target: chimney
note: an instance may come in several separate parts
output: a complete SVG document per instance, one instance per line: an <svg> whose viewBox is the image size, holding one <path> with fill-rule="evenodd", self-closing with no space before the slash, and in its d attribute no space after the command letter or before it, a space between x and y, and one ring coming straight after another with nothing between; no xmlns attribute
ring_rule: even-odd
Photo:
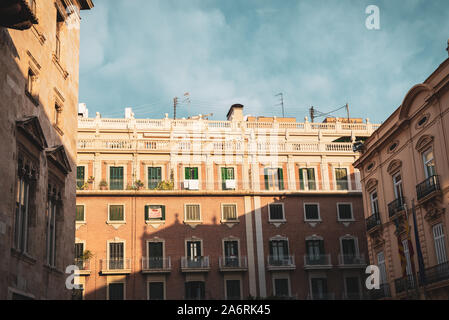
<svg viewBox="0 0 449 320"><path fill-rule="evenodd" d="M244 106L240 104L235 104L233 105L232 105L227 115L227 120L230 121L243 121L243 108Z"/></svg>

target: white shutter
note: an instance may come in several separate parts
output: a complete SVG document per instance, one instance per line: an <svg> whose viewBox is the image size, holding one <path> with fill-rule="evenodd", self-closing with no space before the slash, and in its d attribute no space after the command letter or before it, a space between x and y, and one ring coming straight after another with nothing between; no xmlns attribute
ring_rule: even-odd
<svg viewBox="0 0 449 320"><path fill-rule="evenodd" d="M381 284L383 284L387 283L386 267L385 262L384 252L379 252L377 256L378 268L379 266L380 271L380 275L381 279L380 280Z"/></svg>
<svg viewBox="0 0 449 320"><path fill-rule="evenodd" d="M439 264L441 264L447 262L447 258L445 242L445 237L442 223L438 224L433 227L433 232L435 247L437 262Z"/></svg>

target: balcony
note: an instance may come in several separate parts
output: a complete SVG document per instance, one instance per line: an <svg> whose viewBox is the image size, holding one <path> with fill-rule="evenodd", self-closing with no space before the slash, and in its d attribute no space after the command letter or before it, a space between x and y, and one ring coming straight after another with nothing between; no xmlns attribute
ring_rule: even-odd
<svg viewBox="0 0 449 320"><path fill-rule="evenodd" d="M130 259L118 258L120 259L104 259L100 260L100 269L102 274L130 274L131 272L131 268Z"/></svg>
<svg viewBox="0 0 449 320"><path fill-rule="evenodd" d="M391 298L391 292L389 284L385 283L386 284L381 284L379 289L374 289L369 291L369 293L370 299L374 300L378 300L387 298Z"/></svg>
<svg viewBox="0 0 449 320"><path fill-rule="evenodd" d="M401 197L396 199L395 200L388 204L388 210L390 219L391 218L395 216L398 213L405 210L404 203L405 205L405 198Z"/></svg>
<svg viewBox="0 0 449 320"><path fill-rule="evenodd" d="M287 270L285 271L291 270L295 270L296 268L295 262L294 255L286 255L284 256L268 256L267 263L267 267L269 271L280 271Z"/></svg>
<svg viewBox="0 0 449 320"><path fill-rule="evenodd" d="M374 213L366 219L366 227L368 232L371 231L382 224L379 213Z"/></svg>
<svg viewBox="0 0 449 320"><path fill-rule="evenodd" d="M331 259L331 258L330 254L324 254L320 255L304 255L304 269L328 269L332 268Z"/></svg>
<svg viewBox="0 0 449 320"><path fill-rule="evenodd" d="M13 29L22 30L30 29L32 25L38 23L38 20L36 16L36 4L35 0L2 0L0 6L0 26Z"/></svg>
<svg viewBox="0 0 449 320"><path fill-rule="evenodd" d="M79 269L79 275L90 275L91 272L90 267L90 262L89 260L81 259L75 259L74 265L75 264Z"/></svg>
<svg viewBox="0 0 449 320"><path fill-rule="evenodd" d="M199 257L181 257L181 271L186 273L189 272L207 272L211 269L210 268L209 256L203 256Z"/></svg>
<svg viewBox="0 0 449 320"><path fill-rule="evenodd" d="M425 280L426 284L431 284L436 283L442 281L449 280L449 262L445 262L445 263L440 264L430 268L425 269ZM419 274L418 277L419 279Z"/></svg>
<svg viewBox="0 0 449 320"><path fill-rule="evenodd" d="M366 263L365 258L363 254L351 255L344 255L340 254L338 255L339 267L342 268L364 268L366 267Z"/></svg>
<svg viewBox="0 0 449 320"><path fill-rule="evenodd" d="M402 278L395 279L395 282L396 294L398 294L408 290L408 291L416 289L415 288L415 280L413 279L413 275L407 275L407 277L406 278L402 277Z"/></svg>
<svg viewBox="0 0 449 320"><path fill-rule="evenodd" d="M146 274L163 273L170 273L172 268L171 267L171 258L169 257L164 258L160 257L143 257L142 260L142 273Z"/></svg>
<svg viewBox="0 0 449 320"><path fill-rule="evenodd" d="M219 267L221 272L235 272L246 271L248 270L247 259L246 257L219 257Z"/></svg>
<svg viewBox="0 0 449 320"><path fill-rule="evenodd" d="M416 186L417 196L418 201L430 200L432 198L436 195L440 193L440 189L439 176L435 175L428 178L427 179Z"/></svg>

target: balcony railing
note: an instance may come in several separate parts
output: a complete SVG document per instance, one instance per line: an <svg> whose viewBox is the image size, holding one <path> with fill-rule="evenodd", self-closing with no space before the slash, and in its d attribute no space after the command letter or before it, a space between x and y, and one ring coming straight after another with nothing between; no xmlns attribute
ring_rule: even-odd
<svg viewBox="0 0 449 320"><path fill-rule="evenodd" d="M191 272L200 271L207 271L210 269L210 265L209 256L203 256L199 257L181 257L181 267L182 271L186 272L191 271Z"/></svg>
<svg viewBox="0 0 449 320"><path fill-rule="evenodd" d="M245 270L248 268L247 261L247 257L219 257L219 267L221 271L243 270Z"/></svg>
<svg viewBox="0 0 449 320"><path fill-rule="evenodd" d="M428 178L424 181L416 186L417 195L417 199L420 200L424 198L434 192L439 191L440 191L440 187L439 178L437 175L435 175Z"/></svg>
<svg viewBox="0 0 449 320"><path fill-rule="evenodd" d="M267 259L267 265L269 270L293 269L297 268L296 267L295 262L294 255L277 256L273 256L269 255Z"/></svg>
<svg viewBox="0 0 449 320"><path fill-rule="evenodd" d="M324 254L320 255L304 255L304 268L310 269L317 268L328 268L332 266L331 262L331 258L330 254Z"/></svg>
<svg viewBox="0 0 449 320"><path fill-rule="evenodd" d="M379 289L375 289L369 290L369 295L372 300L377 300L385 298L390 298L391 296L391 292L389 284L385 283L386 284L381 284Z"/></svg>
<svg viewBox="0 0 449 320"><path fill-rule="evenodd" d="M147 273L166 272L170 272L171 270L171 258L169 257L164 258L160 257L143 257L142 260L142 272Z"/></svg>
<svg viewBox="0 0 449 320"><path fill-rule="evenodd" d="M366 225L367 231L369 231L377 226L381 225L382 223L380 218L380 214L378 213L374 213L366 219Z"/></svg>
<svg viewBox="0 0 449 320"><path fill-rule="evenodd" d="M449 280L449 262L447 262L428 268L425 271L425 278L426 284L430 284L435 283L440 281ZM419 272L418 274L418 279L420 279Z"/></svg>
<svg viewBox="0 0 449 320"><path fill-rule="evenodd" d="M351 255L347 255L339 254L338 257L339 265L342 266L349 267L353 267L357 266L358 267L362 266L362 267L366 265L366 263L365 258L363 254Z"/></svg>
<svg viewBox="0 0 449 320"><path fill-rule="evenodd" d="M129 273L131 272L131 268L130 259L120 258L116 258L118 259L104 259L100 260L100 266L102 273Z"/></svg>
<svg viewBox="0 0 449 320"><path fill-rule="evenodd" d="M333 293L323 293L319 292L321 293L316 293L310 294L307 296L307 300L335 300L335 294Z"/></svg>
<svg viewBox="0 0 449 320"><path fill-rule="evenodd" d="M401 278L395 279L395 286L396 292L397 294L408 290L412 290L415 289L415 281L413 277L413 275L407 275L407 277L403 277Z"/></svg>
<svg viewBox="0 0 449 320"><path fill-rule="evenodd" d="M75 259L75 263L74 264L78 267L80 271L86 271L90 270L90 261L85 259Z"/></svg>
<svg viewBox="0 0 449 320"><path fill-rule="evenodd" d="M388 204L389 217L391 218L393 216L397 213L404 210L405 209L404 205L405 203L405 199L402 197L396 199L395 200Z"/></svg>

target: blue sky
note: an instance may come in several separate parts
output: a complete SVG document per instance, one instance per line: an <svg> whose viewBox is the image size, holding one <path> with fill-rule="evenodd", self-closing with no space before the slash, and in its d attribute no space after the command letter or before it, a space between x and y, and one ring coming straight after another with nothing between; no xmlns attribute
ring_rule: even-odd
<svg viewBox="0 0 449 320"><path fill-rule="evenodd" d="M321 112L331 111L349 102L351 116L369 118L371 122L383 122L401 103L404 96L413 85L424 81L437 66L447 58L446 46L449 35L449 1L445 0L388 0L384 1L346 0L319 1L286 0L94 0L95 8L89 12L83 12L81 31L80 76L80 102L87 103L91 117L98 111L105 117L123 117L125 107L133 107L136 118L162 118L166 112L173 116L173 98L177 96L181 102L177 113L178 117L214 113L213 119L224 119L231 103L245 104L244 114L272 116L281 116L278 93L284 93L285 114L303 121L311 105ZM380 30L368 30L365 26L366 6L376 4L380 10ZM183 102L185 92L190 92L190 103ZM342 112L335 115L346 115Z"/></svg>

